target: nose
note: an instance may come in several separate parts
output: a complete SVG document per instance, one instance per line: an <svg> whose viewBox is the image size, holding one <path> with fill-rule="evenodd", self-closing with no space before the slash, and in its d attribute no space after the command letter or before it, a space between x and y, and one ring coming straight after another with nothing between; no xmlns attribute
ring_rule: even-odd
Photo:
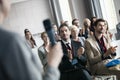
<svg viewBox="0 0 120 80"><path fill-rule="evenodd" d="M66 31L63 31L63 34L66 34Z"/></svg>

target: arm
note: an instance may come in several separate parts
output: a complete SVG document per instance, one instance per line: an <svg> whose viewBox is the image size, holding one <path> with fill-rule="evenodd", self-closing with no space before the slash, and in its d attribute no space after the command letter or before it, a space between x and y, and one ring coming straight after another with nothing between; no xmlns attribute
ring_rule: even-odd
<svg viewBox="0 0 120 80"><path fill-rule="evenodd" d="M13 36L8 38L8 39L12 39L6 43L8 45L5 45L6 47L4 51L3 49L4 53L1 57L1 61L0 59L2 65L0 69L1 69L3 73L2 74L8 77L4 77L8 80L59 80L59 73L58 68L57 68L60 62L62 55L62 51L60 45L58 45L52 49L51 56L51 58L49 60L49 65L45 73L43 75L41 67L39 63L39 60L36 59L33 54L30 48L26 46L26 45L25 41L21 40L23 39L17 35L15 36L17 37L13 37ZM56 55L56 52L52 50L55 49L59 52ZM58 49L59 47L59 51Z"/></svg>

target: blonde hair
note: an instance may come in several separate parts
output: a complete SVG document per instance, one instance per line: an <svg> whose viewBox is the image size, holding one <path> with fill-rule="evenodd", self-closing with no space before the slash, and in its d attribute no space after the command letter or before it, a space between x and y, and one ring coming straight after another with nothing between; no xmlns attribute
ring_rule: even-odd
<svg viewBox="0 0 120 80"><path fill-rule="evenodd" d="M78 30L79 32L79 28L77 26L73 25L70 27L71 32L73 30Z"/></svg>

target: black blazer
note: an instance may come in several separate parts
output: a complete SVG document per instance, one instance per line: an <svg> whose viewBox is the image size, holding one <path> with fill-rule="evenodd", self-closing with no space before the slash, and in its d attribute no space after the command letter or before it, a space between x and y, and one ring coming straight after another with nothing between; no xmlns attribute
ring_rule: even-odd
<svg viewBox="0 0 120 80"><path fill-rule="evenodd" d="M82 55L79 59L77 56L77 50L81 47L82 47L81 43L76 41L71 40L71 44L74 55L73 58L73 59L78 61L77 62L76 64L72 64L71 60L70 62L68 56L67 57L68 51L67 53L67 48L61 39L61 44L63 49L63 53L64 53L61 63L60 62L59 68L61 72L66 72L70 71L79 67L80 68L84 68L85 64L86 66L87 60L85 55Z"/></svg>

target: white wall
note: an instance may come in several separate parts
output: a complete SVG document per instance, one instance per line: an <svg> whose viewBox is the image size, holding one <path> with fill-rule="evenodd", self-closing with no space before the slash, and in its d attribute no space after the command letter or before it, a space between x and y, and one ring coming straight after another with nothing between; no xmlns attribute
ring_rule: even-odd
<svg viewBox="0 0 120 80"><path fill-rule="evenodd" d="M12 31L14 31L22 35L24 35L24 29L26 28L31 29L29 30L33 33L31 34L42 33L40 32L44 31L44 29L42 21L47 18L49 18L53 20L52 17L51 10L49 6L49 0L28 0L26 1L12 4L12 6L11 11L9 16L6 20L3 25L7 27L6 28Z"/></svg>
<svg viewBox="0 0 120 80"><path fill-rule="evenodd" d="M78 18L80 21L80 27L84 26L83 25L83 22L84 18L88 17L89 13L87 13L87 9L85 3L85 1L83 0L71 0L71 8L73 20L74 18ZM73 5L73 9L72 7Z"/></svg>

